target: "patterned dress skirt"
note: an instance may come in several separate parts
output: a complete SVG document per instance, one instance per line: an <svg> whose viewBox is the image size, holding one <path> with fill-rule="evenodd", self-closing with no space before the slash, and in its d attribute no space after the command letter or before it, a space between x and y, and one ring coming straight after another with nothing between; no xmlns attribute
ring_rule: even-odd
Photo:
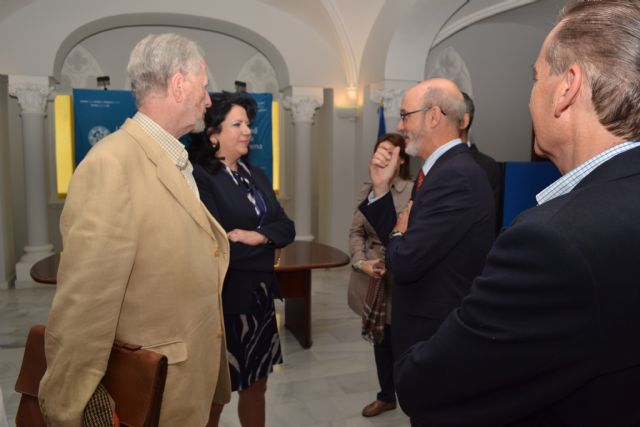
<svg viewBox="0 0 640 427"><path fill-rule="evenodd" d="M225 314L224 316L230 373L233 391L246 389L252 384L265 377L273 371L273 365L282 363L283 361L276 321L275 310L272 293L265 283L261 283L252 294L252 310L250 314Z"/></svg>

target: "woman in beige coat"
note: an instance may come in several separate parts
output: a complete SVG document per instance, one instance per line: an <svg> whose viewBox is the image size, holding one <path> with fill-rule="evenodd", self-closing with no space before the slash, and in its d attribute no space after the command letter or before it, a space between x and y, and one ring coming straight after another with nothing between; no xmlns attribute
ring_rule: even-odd
<svg viewBox="0 0 640 427"><path fill-rule="evenodd" d="M352 310L363 318L363 337L373 343L378 378L381 389L375 400L363 408L362 415L366 417L375 416L385 411L397 408L393 380L393 367L394 361L391 348L390 324L391 296L391 282L385 274L384 259L384 248L373 228L367 221L360 211L356 208L349 234L349 249L353 271L351 275L348 292L348 304ZM409 202L413 186L409 170L409 157L405 152L405 142L401 134L389 133L379 138L374 147L374 152L381 143L385 142L401 148L400 155L400 162L390 189L397 213L401 212ZM360 204L371 192L371 183L366 183L361 189L356 206Z"/></svg>

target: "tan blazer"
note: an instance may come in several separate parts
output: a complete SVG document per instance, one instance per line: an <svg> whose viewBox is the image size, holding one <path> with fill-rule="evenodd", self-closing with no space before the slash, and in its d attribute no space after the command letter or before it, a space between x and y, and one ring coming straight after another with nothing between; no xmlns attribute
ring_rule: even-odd
<svg viewBox="0 0 640 427"><path fill-rule="evenodd" d="M52 426L80 426L83 409L103 376L113 339L136 344L167 355L169 367L160 420L162 426L204 426L207 422L213 395L221 403L230 400L230 386L221 308L222 285L229 261L229 244L225 233L194 194L177 168L158 144L133 120L127 120L122 128L96 145L78 167L73 177L61 219L61 229L64 247L59 268L56 293L49 316L45 344L48 368L41 382L39 398L47 423Z"/></svg>
<svg viewBox="0 0 640 427"><path fill-rule="evenodd" d="M359 261L385 257L384 247L373 228L359 210L358 207L371 191L371 183L366 183L360 190L349 234L349 249L352 265ZM349 283L347 301L350 308L358 315L362 316L364 302L371 277L360 271L352 271ZM393 181L390 189L397 213L401 212L408 203L411 197L411 191L413 187L413 182L397 178ZM386 315L387 323L391 321L391 292L387 292L387 311Z"/></svg>

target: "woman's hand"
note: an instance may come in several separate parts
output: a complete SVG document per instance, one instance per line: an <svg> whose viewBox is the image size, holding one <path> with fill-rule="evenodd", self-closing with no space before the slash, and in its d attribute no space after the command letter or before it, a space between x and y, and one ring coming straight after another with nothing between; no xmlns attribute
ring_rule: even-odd
<svg viewBox="0 0 640 427"><path fill-rule="evenodd" d="M267 237L255 231L251 231L239 229L234 229L227 233L229 240L236 243L241 243L252 246L256 246L268 243Z"/></svg>
<svg viewBox="0 0 640 427"><path fill-rule="evenodd" d="M385 266L384 264L384 260L380 259L373 259L371 260L363 260L360 264L359 269L364 273L371 277L378 279L382 278L386 272Z"/></svg>

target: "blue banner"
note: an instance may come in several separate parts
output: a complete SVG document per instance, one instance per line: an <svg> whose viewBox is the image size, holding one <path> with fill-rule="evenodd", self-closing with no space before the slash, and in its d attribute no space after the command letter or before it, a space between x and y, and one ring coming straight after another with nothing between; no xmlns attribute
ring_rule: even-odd
<svg viewBox="0 0 640 427"><path fill-rule="evenodd" d="M77 166L90 149L101 139L117 130L124 122L128 118L133 116L137 110L132 91L109 90L73 89L74 130L75 134L75 162ZM250 143L250 150L249 161L263 170L272 182L273 168L272 133L272 93L250 94L257 102L257 113L255 121L252 125L253 137ZM188 135L180 139L183 143L188 143Z"/></svg>
<svg viewBox="0 0 640 427"><path fill-rule="evenodd" d="M561 175L555 165L549 161L541 161L539 162L506 162L504 172L503 222L503 227L509 226L518 214L525 210L538 205L535 196L541 191L560 177Z"/></svg>
<svg viewBox="0 0 640 427"><path fill-rule="evenodd" d="M272 106L273 96L269 93L252 93L251 95L255 100L257 104L257 112L255 121L252 125L253 137L250 143L249 160L252 165L260 167L263 170L273 184L273 159L272 136Z"/></svg>
<svg viewBox="0 0 640 427"><path fill-rule="evenodd" d="M101 139L114 132L124 123L125 119L134 115L137 110L134 98L131 91L109 90L73 89L73 100L75 143L75 162L77 166L91 148Z"/></svg>

